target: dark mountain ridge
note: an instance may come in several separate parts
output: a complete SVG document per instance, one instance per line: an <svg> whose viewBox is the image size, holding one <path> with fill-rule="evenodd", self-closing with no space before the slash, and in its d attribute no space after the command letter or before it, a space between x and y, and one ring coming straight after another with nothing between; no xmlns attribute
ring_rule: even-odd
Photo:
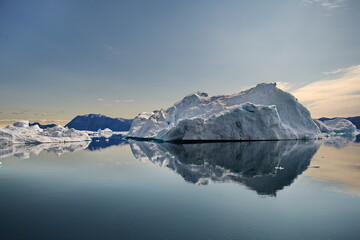
<svg viewBox="0 0 360 240"><path fill-rule="evenodd" d="M40 124L39 122L35 122L33 123L29 123L29 127L30 126L38 125L41 129L51 128L56 126L58 124Z"/></svg>
<svg viewBox="0 0 360 240"><path fill-rule="evenodd" d="M129 131L133 119L116 118L112 118L104 115L98 114L88 114L86 115L81 115L77 116L69 122L66 126L66 127L75 129L80 130L96 131L100 129L110 128L113 131Z"/></svg>

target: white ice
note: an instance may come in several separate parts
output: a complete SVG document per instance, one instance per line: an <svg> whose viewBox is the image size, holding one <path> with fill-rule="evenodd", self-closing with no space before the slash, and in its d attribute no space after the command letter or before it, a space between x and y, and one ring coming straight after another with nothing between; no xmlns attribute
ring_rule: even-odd
<svg viewBox="0 0 360 240"><path fill-rule="evenodd" d="M357 131L356 127L353 123L346 119L342 118L336 118L331 120L327 120L323 122L319 120L315 120L316 124L317 124L321 131L321 132L330 134L332 136L334 135L339 136L344 135L342 136L351 135L356 135Z"/></svg>
<svg viewBox="0 0 360 240"><path fill-rule="evenodd" d="M86 141L90 141L91 139L87 133L83 132L73 129L69 129L65 127L58 125L52 128L42 129L37 125L29 126L29 121L19 121L21 122L14 123L13 126L8 126L4 128L0 128L0 144L4 145L8 145L22 143L50 143L71 142Z"/></svg>
<svg viewBox="0 0 360 240"><path fill-rule="evenodd" d="M211 97L204 93L198 92L189 95L171 107L165 110L162 109L151 113L142 113L137 116L133 122L128 137L145 138L151 138L165 141L188 140L268 140L301 139L317 138L320 133L320 130L311 117L309 111L296 100L292 95L277 88L275 84L260 84L255 87L245 91L236 94L215 96Z"/></svg>

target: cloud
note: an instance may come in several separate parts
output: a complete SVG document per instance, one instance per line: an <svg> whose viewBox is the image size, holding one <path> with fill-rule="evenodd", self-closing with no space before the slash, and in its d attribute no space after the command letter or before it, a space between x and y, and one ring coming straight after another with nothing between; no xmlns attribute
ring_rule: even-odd
<svg viewBox="0 0 360 240"><path fill-rule="evenodd" d="M21 112L11 112L11 115L23 115L25 113Z"/></svg>
<svg viewBox="0 0 360 240"><path fill-rule="evenodd" d="M29 112L28 110L21 110L19 111L15 111L11 112L11 115L23 115Z"/></svg>
<svg viewBox="0 0 360 240"><path fill-rule="evenodd" d="M326 71L321 73L323 73L323 74L327 75L340 74L338 73L350 72L354 70L355 71L357 70L355 69L359 66L357 65L352 66L347 68L337 68L331 71L327 72Z"/></svg>
<svg viewBox="0 0 360 240"><path fill-rule="evenodd" d="M46 117L53 116L58 116L59 114L60 113L52 112L44 112L40 113L36 112L35 114L34 112L34 116L41 116L43 117L48 116Z"/></svg>
<svg viewBox="0 0 360 240"><path fill-rule="evenodd" d="M112 54L117 55L121 55L123 52L116 49L112 46L110 45L105 45L105 47L108 51L109 52Z"/></svg>
<svg viewBox="0 0 360 240"><path fill-rule="evenodd" d="M101 102L106 100L102 98L99 98L98 97L97 101Z"/></svg>
<svg viewBox="0 0 360 240"><path fill-rule="evenodd" d="M341 116L353 116L360 115L360 64L346 68L338 69L325 73L328 75L333 75L333 79L329 79L317 81L300 88L292 92L295 97L311 111L312 116L316 118L324 116L330 117Z"/></svg>
<svg viewBox="0 0 360 240"><path fill-rule="evenodd" d="M123 102L128 103L136 101L132 99L118 100L118 99L114 101L117 103L119 103Z"/></svg>
<svg viewBox="0 0 360 240"><path fill-rule="evenodd" d="M103 107L111 107L113 105L111 104L102 104Z"/></svg>
<svg viewBox="0 0 360 240"><path fill-rule="evenodd" d="M345 0L302 0L302 5L306 7L311 5L314 4L319 4L319 5L327 10L331 10L337 8L339 8L345 6Z"/></svg>
<svg viewBox="0 0 360 240"><path fill-rule="evenodd" d="M276 82L276 86L280 89L284 91L288 91L291 87L289 82Z"/></svg>

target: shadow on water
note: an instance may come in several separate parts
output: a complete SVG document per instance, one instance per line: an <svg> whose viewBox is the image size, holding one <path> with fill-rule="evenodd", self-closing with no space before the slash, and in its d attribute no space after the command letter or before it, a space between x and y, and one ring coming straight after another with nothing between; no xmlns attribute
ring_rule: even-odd
<svg viewBox="0 0 360 240"><path fill-rule="evenodd" d="M212 182L229 182L241 184L246 186L250 189L255 191L260 195L276 196L277 191L282 190L285 186L289 186L309 165L312 158L319 148L319 144L313 141L286 141L242 142L228 142L208 143L186 144L162 143L148 142L130 141L130 146L134 156L141 161L149 161L162 167L166 167L171 169L182 176L185 181L195 184L203 185Z"/></svg>

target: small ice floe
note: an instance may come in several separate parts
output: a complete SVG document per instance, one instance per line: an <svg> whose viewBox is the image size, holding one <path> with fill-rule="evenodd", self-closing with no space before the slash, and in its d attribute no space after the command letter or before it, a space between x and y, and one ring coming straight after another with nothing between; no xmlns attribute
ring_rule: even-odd
<svg viewBox="0 0 360 240"><path fill-rule="evenodd" d="M320 166L318 165L311 165L307 168L320 168Z"/></svg>
<svg viewBox="0 0 360 240"><path fill-rule="evenodd" d="M100 140L96 140L96 142L100 142Z"/></svg>
<svg viewBox="0 0 360 240"><path fill-rule="evenodd" d="M107 138L104 140L107 142L110 140Z"/></svg>
<svg viewBox="0 0 360 240"><path fill-rule="evenodd" d="M278 170L283 170L284 168L280 166L276 166L275 169Z"/></svg>

